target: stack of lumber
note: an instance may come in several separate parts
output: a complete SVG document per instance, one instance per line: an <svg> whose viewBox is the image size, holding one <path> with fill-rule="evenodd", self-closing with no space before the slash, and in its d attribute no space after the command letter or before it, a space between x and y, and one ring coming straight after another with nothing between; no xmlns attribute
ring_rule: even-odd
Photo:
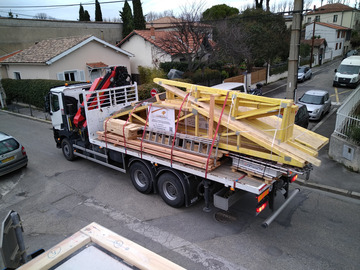
<svg viewBox="0 0 360 270"><path fill-rule="evenodd" d="M132 122L128 123L125 121L120 119L116 119L110 118L103 122L103 127L105 131L123 136L127 139L132 139L137 138L142 128L142 126L138 124L130 123Z"/></svg>
<svg viewBox="0 0 360 270"><path fill-rule="evenodd" d="M220 155L215 158L215 164L209 169L213 169L219 164L218 160L224 152L232 152L267 160L281 165L284 164L296 167L303 168L310 163L316 166L320 166L321 162L317 157L319 150L328 143L329 139L294 124L297 107L292 100L277 99L218 89L175 81L155 78L153 81L166 89L166 98L161 100L158 96L152 105L172 111L175 117L175 121L173 126L177 127L176 133L185 136L193 136L198 138L212 140L215 136ZM124 137L126 146L137 150L201 168L206 168L207 156L178 149L173 148L173 157L171 153L171 135L166 139L168 146L164 146L155 141L151 141L147 132L143 139L142 131L148 123L148 105L145 104L134 111L130 109L120 112L104 122L104 132L99 132L99 138L118 145L124 146ZM214 164L214 159L209 164ZM216 153L212 153L213 158Z"/></svg>
<svg viewBox="0 0 360 270"><path fill-rule="evenodd" d="M310 163L316 166L320 166L321 162L317 157L319 150L328 143L328 138L322 136L308 130L302 128L294 124L297 107L292 100L286 100L269 98L261 96L257 96L231 91L217 89L175 81L155 78L154 82L165 88L167 92L165 103L171 104L175 106L174 100L182 100L186 99L187 109L191 108L195 115L201 115L207 119L210 123L214 122L214 127L220 122L221 135L226 134L227 137L222 138L219 148L247 155L269 160L274 161L280 164L286 164L298 167L303 167ZM222 114L222 108L225 103L226 107ZM195 134L198 132L195 125ZM282 118L278 117L280 114Z"/></svg>
<svg viewBox="0 0 360 270"><path fill-rule="evenodd" d="M104 121L104 131L98 131L97 134L99 140L114 144L116 146L126 147L126 148L135 150L152 155L167 159L176 162L193 166L202 169L206 169L206 166L208 158L202 155L202 156L195 153L190 153L187 151L183 151L176 149L171 150L171 145L161 145L142 141L142 130L143 126L138 124L128 123L126 125L126 121L119 119L111 119L111 118ZM219 160L223 155L224 151L219 151L215 158L215 151L214 149L208 163L208 171L213 170L221 164Z"/></svg>

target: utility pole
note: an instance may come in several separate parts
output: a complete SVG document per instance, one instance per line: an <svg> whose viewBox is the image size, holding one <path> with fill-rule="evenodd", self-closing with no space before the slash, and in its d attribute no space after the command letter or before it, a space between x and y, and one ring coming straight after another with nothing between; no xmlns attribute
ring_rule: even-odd
<svg viewBox="0 0 360 270"><path fill-rule="evenodd" d="M314 41L315 39L315 31L316 19L316 15L315 17L313 27L313 31L312 38L311 47L310 62L310 68L312 68L313 58ZM315 11L315 7L314 5L314 9Z"/></svg>
<svg viewBox="0 0 360 270"><path fill-rule="evenodd" d="M286 99L295 99L295 92L297 88L297 77L299 52L301 27L303 7L303 0L294 0L294 6L292 24L291 36L290 45L289 59L288 68L288 73L286 93Z"/></svg>

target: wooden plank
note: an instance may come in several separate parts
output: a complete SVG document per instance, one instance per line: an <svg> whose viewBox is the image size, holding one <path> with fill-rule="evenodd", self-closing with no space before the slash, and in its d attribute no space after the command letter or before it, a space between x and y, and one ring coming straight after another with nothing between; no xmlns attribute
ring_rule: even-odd
<svg viewBox="0 0 360 270"><path fill-rule="evenodd" d="M46 270L52 267L61 261L65 259L78 250L87 244L91 242L91 238L87 235L80 232L77 232L71 236L50 249L46 251L18 269L25 270L42 270L42 269Z"/></svg>
<svg viewBox="0 0 360 270"><path fill-rule="evenodd" d="M206 169L206 162L207 158L176 150L173 150L173 161L179 162L185 164L187 164L199 168ZM171 149L152 144L150 144L143 142L142 147L142 151L149 154L162 157L169 160L171 159ZM120 146L124 147L125 145L123 138L109 134L106 134L106 140L105 135L101 132L97 132L99 140L108 141L106 142L112 143L116 146ZM141 142L137 140L126 140L126 147L134 150L141 151ZM209 172L221 164L218 161L214 167L214 159L210 159L209 164Z"/></svg>
<svg viewBox="0 0 360 270"><path fill-rule="evenodd" d="M180 266L153 252L139 245L134 242L115 233L96 223L92 223L81 230L82 233L90 237L91 237L91 241L95 243L119 257L123 259L124 261L141 269L173 270L184 269Z"/></svg>
<svg viewBox="0 0 360 270"><path fill-rule="evenodd" d="M211 139L213 138L213 134L214 118L214 111L215 103L215 99L214 95L210 95L210 103L209 118L209 122L208 135L209 139Z"/></svg>

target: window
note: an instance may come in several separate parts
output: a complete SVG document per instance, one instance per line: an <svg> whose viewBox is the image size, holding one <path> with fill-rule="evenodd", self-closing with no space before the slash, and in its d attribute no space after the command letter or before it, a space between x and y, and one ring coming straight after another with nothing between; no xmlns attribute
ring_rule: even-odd
<svg viewBox="0 0 360 270"><path fill-rule="evenodd" d="M64 72L65 80L66 81L76 81L75 76L76 71L67 71L69 72Z"/></svg>
<svg viewBox="0 0 360 270"><path fill-rule="evenodd" d="M59 99L57 95L56 94L52 94L51 97L51 110L54 112L58 111L60 108L59 103Z"/></svg>
<svg viewBox="0 0 360 270"><path fill-rule="evenodd" d="M315 17L315 21L318 22L320 21L320 16L319 15Z"/></svg>
<svg viewBox="0 0 360 270"><path fill-rule="evenodd" d="M311 17L308 17L307 20L308 23L311 23Z"/></svg>
<svg viewBox="0 0 360 270"><path fill-rule="evenodd" d="M19 80L21 80L21 77L20 72L14 72L14 79Z"/></svg>
<svg viewBox="0 0 360 270"><path fill-rule="evenodd" d="M333 22L337 22L338 16L339 15L334 15L333 18Z"/></svg>
<svg viewBox="0 0 360 270"><path fill-rule="evenodd" d="M335 51L336 50L338 49L338 43L336 43Z"/></svg>
<svg viewBox="0 0 360 270"><path fill-rule="evenodd" d="M339 43L339 49L341 49L342 45L342 43Z"/></svg>
<svg viewBox="0 0 360 270"><path fill-rule="evenodd" d="M340 36L340 31L337 31L337 38L341 37Z"/></svg>

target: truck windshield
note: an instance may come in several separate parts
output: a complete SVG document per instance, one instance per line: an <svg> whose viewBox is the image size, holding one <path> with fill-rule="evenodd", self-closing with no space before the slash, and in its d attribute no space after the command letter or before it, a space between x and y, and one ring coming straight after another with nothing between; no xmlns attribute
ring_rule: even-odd
<svg viewBox="0 0 360 270"><path fill-rule="evenodd" d="M340 65L338 69L338 72L344 74L358 74L359 72L359 66L347 65Z"/></svg>

